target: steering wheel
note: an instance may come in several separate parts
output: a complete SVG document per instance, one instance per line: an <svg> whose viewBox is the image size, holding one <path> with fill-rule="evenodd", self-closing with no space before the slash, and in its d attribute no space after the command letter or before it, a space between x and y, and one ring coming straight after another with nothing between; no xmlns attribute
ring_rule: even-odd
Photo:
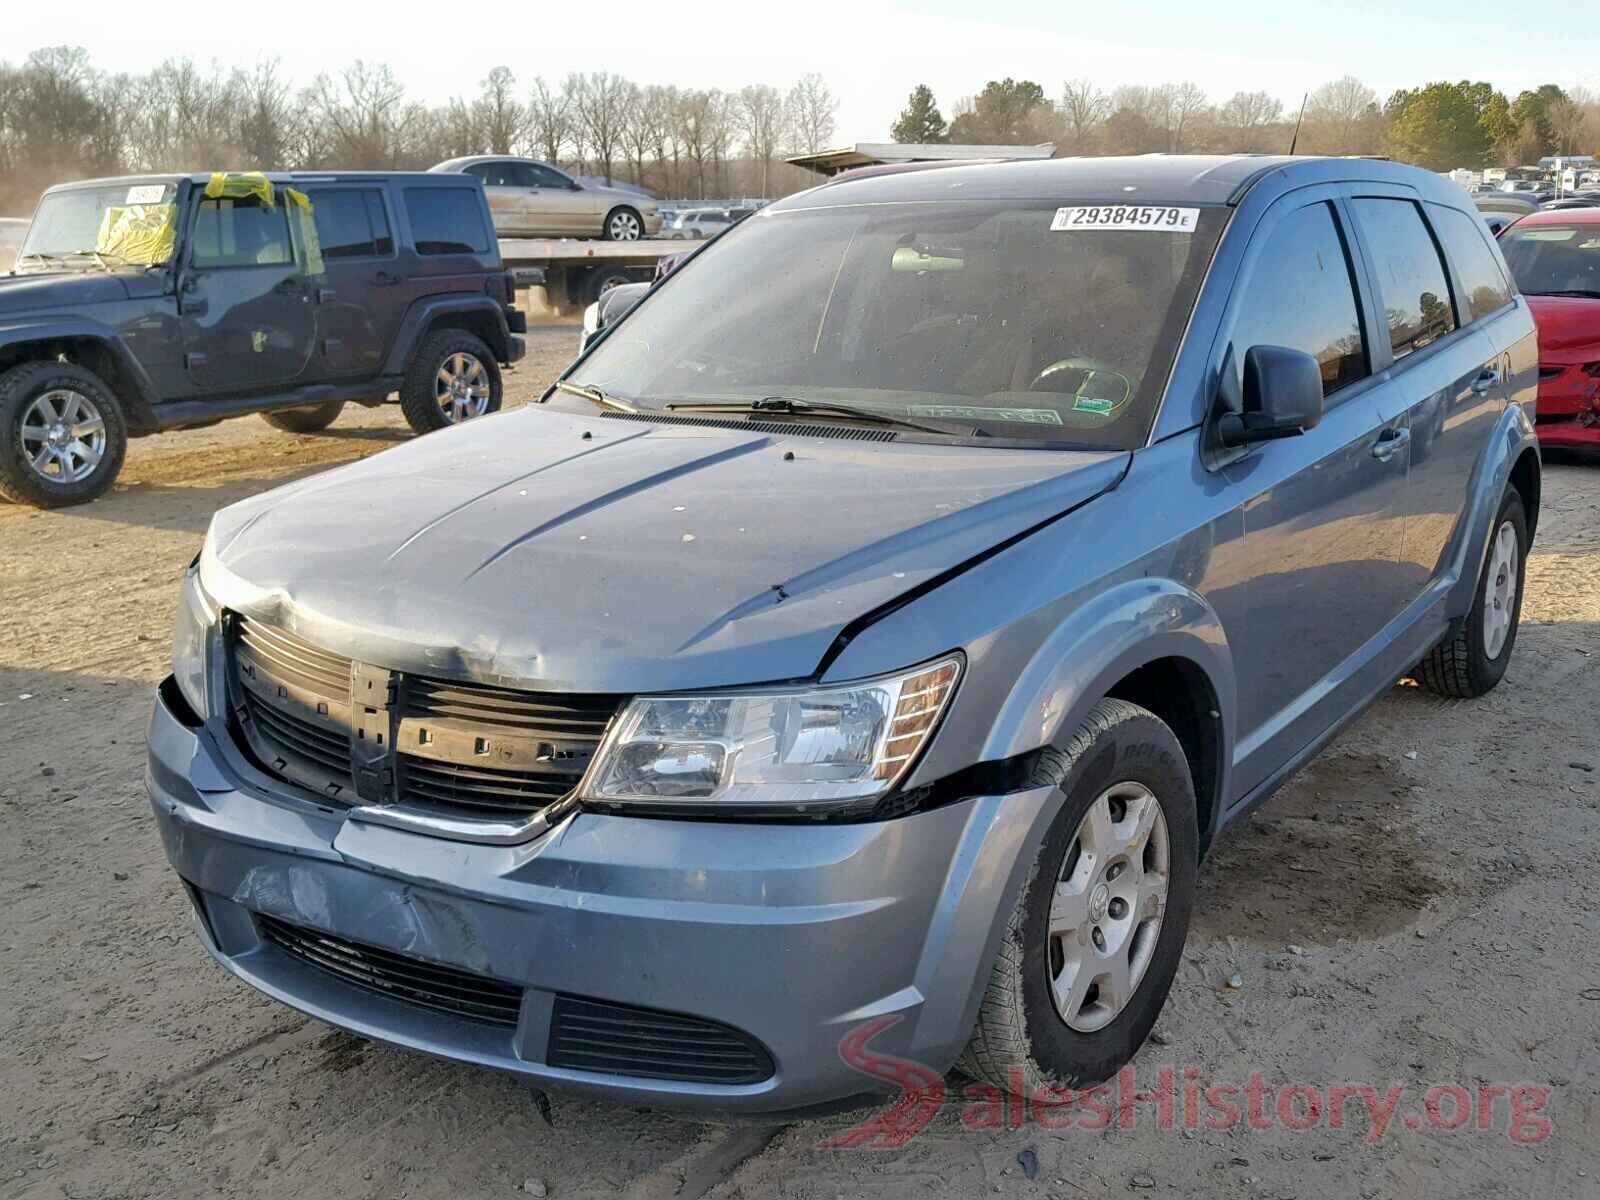
<svg viewBox="0 0 1600 1200"><path fill-rule="evenodd" d="M1082 378L1070 393L1080 401L1093 400L1103 403L1109 401L1109 406L1099 410L1098 415L1109 417L1118 412L1132 397L1135 391L1133 381L1114 365L1094 358L1075 356L1054 361L1038 372L1028 387L1028 391L1057 390L1040 386L1047 381L1070 372L1082 372ZM1098 380L1102 386L1091 387Z"/></svg>

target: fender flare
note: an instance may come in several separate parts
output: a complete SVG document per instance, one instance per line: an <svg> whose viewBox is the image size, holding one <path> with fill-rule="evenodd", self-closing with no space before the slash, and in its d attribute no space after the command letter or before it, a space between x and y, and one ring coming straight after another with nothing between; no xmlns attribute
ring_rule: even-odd
<svg viewBox="0 0 1600 1200"><path fill-rule="evenodd" d="M503 307L485 293L447 293L424 298L416 302L407 310L390 350L383 372L388 375L403 375L411 358L429 326L439 317L468 314L488 318L494 330L490 347L501 362L510 361L510 331Z"/></svg>
<svg viewBox="0 0 1600 1200"><path fill-rule="evenodd" d="M82 316L73 315L19 320L0 324L0 351L35 343L45 343L66 339L93 341L109 355L128 386L118 386L115 381L107 380L107 385L122 409L131 434L153 432L156 427L153 406L159 398L147 372L112 328Z"/></svg>
<svg viewBox="0 0 1600 1200"><path fill-rule="evenodd" d="M1531 450L1541 471L1542 463L1535 428L1523 403L1511 403L1502 413L1470 480L1465 511L1469 514L1452 553L1451 573L1454 577L1446 606L1447 615L1453 620L1464 619L1471 610L1501 499L1510 483L1513 470L1524 454ZM1531 539L1536 514L1529 513Z"/></svg>

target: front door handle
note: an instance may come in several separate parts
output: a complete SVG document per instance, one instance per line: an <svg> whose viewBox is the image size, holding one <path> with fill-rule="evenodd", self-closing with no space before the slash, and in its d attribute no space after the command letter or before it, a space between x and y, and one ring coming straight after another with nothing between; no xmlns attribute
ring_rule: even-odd
<svg viewBox="0 0 1600 1200"><path fill-rule="evenodd" d="M1384 431L1373 446L1371 451L1374 458L1386 462L1402 451L1409 445L1410 433L1406 428L1391 428Z"/></svg>
<svg viewBox="0 0 1600 1200"><path fill-rule="evenodd" d="M1479 374L1471 385L1471 391L1476 394L1485 394L1501 383L1501 376L1499 370L1492 368L1485 368Z"/></svg>

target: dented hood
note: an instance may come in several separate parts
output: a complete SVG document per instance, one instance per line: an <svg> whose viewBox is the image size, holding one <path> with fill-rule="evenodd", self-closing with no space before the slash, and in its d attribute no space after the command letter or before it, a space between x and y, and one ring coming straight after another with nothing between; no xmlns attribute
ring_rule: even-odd
<svg viewBox="0 0 1600 1200"><path fill-rule="evenodd" d="M215 517L202 559L202 583L219 604L282 625L338 653L387 667L559 690L602 692L687 689L810 677L843 627L1114 486L1128 463L1128 453L1001 449L828 439L576 415L535 406L435 434L227 508Z"/></svg>

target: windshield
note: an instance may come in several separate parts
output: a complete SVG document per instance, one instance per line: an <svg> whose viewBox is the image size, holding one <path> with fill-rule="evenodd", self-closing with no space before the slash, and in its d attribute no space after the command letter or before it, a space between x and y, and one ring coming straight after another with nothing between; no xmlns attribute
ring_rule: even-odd
<svg viewBox="0 0 1600 1200"><path fill-rule="evenodd" d="M123 184L50 192L41 201L19 255L19 268L66 260L94 262L97 254L103 261L120 265L150 266L164 264L171 255L176 218L175 187L171 184Z"/></svg>
<svg viewBox="0 0 1600 1200"><path fill-rule="evenodd" d="M1500 236L1499 243L1519 289L1525 294L1587 294L1600 296L1600 222L1594 223L1513 225Z"/></svg>
<svg viewBox="0 0 1600 1200"><path fill-rule="evenodd" d="M653 409L712 402L747 404L769 398L853 407L912 421L943 419L984 436L1130 448L1144 444L1199 285L1225 219L1225 209L1115 206L1066 207L1015 200L981 203L907 203L759 213L694 257L573 370L572 379L635 407Z"/></svg>

